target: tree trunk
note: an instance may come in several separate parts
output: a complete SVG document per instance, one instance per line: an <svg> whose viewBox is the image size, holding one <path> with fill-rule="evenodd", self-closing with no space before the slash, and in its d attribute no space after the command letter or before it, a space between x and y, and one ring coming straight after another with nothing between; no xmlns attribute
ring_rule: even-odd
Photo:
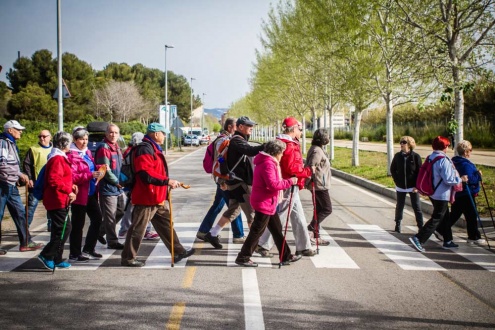
<svg viewBox="0 0 495 330"><path fill-rule="evenodd" d="M391 96L389 92L385 98L387 111L386 116L386 133L387 155L387 175L391 177L391 173L390 169L394 154L394 146L393 123L393 110L394 110L392 101L391 100Z"/></svg>
<svg viewBox="0 0 495 330"><path fill-rule="evenodd" d="M463 90L460 84L459 70L456 66L453 68L454 92L455 109L454 107L455 114L455 120L457 121L458 127L456 133L454 137L454 143L457 143L463 140L464 120L464 99Z"/></svg>
<svg viewBox="0 0 495 330"><path fill-rule="evenodd" d="M352 153L352 166L359 166L359 141L360 129L360 125L362 114L362 110L356 108L355 112L354 113L355 116L354 121L353 144Z"/></svg>
<svg viewBox="0 0 495 330"><path fill-rule="evenodd" d="M306 154L306 138L305 134L306 130L306 125L305 118L303 115L302 120L302 129L303 127L302 136L302 146L301 150L303 154Z"/></svg>
<svg viewBox="0 0 495 330"><path fill-rule="evenodd" d="M334 160L335 158L335 153L334 149L335 145L334 140L334 131L333 118L334 116L333 111L333 107L330 107L329 110L329 137L330 141L329 146L329 156L330 160Z"/></svg>

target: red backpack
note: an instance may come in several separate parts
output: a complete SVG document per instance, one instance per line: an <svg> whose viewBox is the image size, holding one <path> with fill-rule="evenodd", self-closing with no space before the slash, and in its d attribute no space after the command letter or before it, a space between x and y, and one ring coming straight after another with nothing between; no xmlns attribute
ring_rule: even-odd
<svg viewBox="0 0 495 330"><path fill-rule="evenodd" d="M436 162L445 156L440 155L431 160L430 161L430 156L426 157L425 162L421 165L417 179L416 184L416 188L420 194L426 196L432 196L442 181L442 178L435 187L433 180L433 166Z"/></svg>
<svg viewBox="0 0 495 330"><path fill-rule="evenodd" d="M214 156L215 149L214 151L214 145L217 140L213 141L215 142L210 143L207 148L205 154L203 161L203 167L206 173L211 174L212 174L213 170Z"/></svg>

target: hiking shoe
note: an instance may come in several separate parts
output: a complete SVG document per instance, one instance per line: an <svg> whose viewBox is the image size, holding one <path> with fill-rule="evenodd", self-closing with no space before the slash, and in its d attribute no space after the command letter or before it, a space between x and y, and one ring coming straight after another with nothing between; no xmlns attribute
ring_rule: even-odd
<svg viewBox="0 0 495 330"><path fill-rule="evenodd" d="M149 231L148 233L147 231L144 237L144 240L155 240L159 239L159 235L155 232L153 231Z"/></svg>
<svg viewBox="0 0 495 330"><path fill-rule="evenodd" d="M439 232L438 231L434 231L434 236L440 241L444 241L443 235Z"/></svg>
<svg viewBox="0 0 495 330"><path fill-rule="evenodd" d="M409 239L414 247L415 248L420 252L425 252L425 249L424 249L419 241L416 236L412 236L414 237L410 237Z"/></svg>
<svg viewBox="0 0 495 330"><path fill-rule="evenodd" d="M448 241L450 242L444 242L442 247L445 249L456 248L457 248L460 246L456 244L452 241Z"/></svg>
<svg viewBox="0 0 495 330"><path fill-rule="evenodd" d="M295 262L301 259L303 257L300 255L290 255L288 259L282 262L281 265L289 265L292 263L290 262Z"/></svg>
<svg viewBox="0 0 495 330"><path fill-rule="evenodd" d="M19 251L21 252L34 251L42 248L44 245L43 243L29 242L27 246L23 245L24 246L20 246Z"/></svg>
<svg viewBox="0 0 495 330"><path fill-rule="evenodd" d="M7 254L7 250L1 249L0 250L0 255L4 255Z"/></svg>
<svg viewBox="0 0 495 330"><path fill-rule="evenodd" d="M99 242L103 245L107 244L107 242L104 236L99 236L98 238L98 242Z"/></svg>
<svg viewBox="0 0 495 330"><path fill-rule="evenodd" d="M117 243L111 244L110 243L107 247L108 249L123 250L124 246L124 245L118 242Z"/></svg>
<svg viewBox="0 0 495 330"><path fill-rule="evenodd" d="M470 244L476 244L482 246L483 246L487 245L486 241L480 238L481 239L467 239L467 243Z"/></svg>
<svg viewBox="0 0 495 330"><path fill-rule="evenodd" d="M198 231L196 235L196 239L197 237L198 239L203 241L205 240L204 238L206 234L207 233L205 233Z"/></svg>
<svg viewBox="0 0 495 330"><path fill-rule="evenodd" d="M96 252L95 250L91 251L87 250L83 250L83 254L88 255L94 259L98 259L102 258L102 255Z"/></svg>
<svg viewBox="0 0 495 330"><path fill-rule="evenodd" d="M220 244L218 236L217 237L213 237L209 231L204 237L204 241L208 242L216 249L221 249L223 248L222 244Z"/></svg>
<svg viewBox="0 0 495 330"><path fill-rule="evenodd" d="M394 230L395 232L400 233L401 233L401 225L398 223L396 223Z"/></svg>
<svg viewBox="0 0 495 330"><path fill-rule="evenodd" d="M240 261L236 260L235 263L240 266L249 267L258 267L258 265L257 263L252 261L253 260L244 261Z"/></svg>
<svg viewBox="0 0 495 330"><path fill-rule="evenodd" d="M233 239L233 243L236 244L243 244L245 242L246 238L245 235L244 237L234 238Z"/></svg>
<svg viewBox="0 0 495 330"><path fill-rule="evenodd" d="M40 255L37 256L38 260L42 262L44 267L47 269L52 270L53 270L55 265L53 260L48 260L40 254Z"/></svg>
<svg viewBox="0 0 495 330"><path fill-rule="evenodd" d="M119 232L118 237L120 239L125 239L127 234L127 231L123 232Z"/></svg>
<svg viewBox="0 0 495 330"><path fill-rule="evenodd" d="M78 263L84 263L89 261L89 258L85 256L81 255L76 256L74 255L69 255L69 262Z"/></svg>
<svg viewBox="0 0 495 330"><path fill-rule="evenodd" d="M314 250L310 249L306 249L301 251L296 251L296 256L308 256L310 257L315 255L317 253Z"/></svg>
<svg viewBox="0 0 495 330"><path fill-rule="evenodd" d="M122 266L133 267L143 267L145 264L145 262L139 261L135 259L133 260L121 260L121 264Z"/></svg>
<svg viewBox="0 0 495 330"><path fill-rule="evenodd" d="M174 263L176 263L182 260L183 259L187 258L194 254L197 251L193 248L189 249L191 250L187 250L184 252L183 253L174 255Z"/></svg>
<svg viewBox="0 0 495 330"><path fill-rule="evenodd" d="M261 257L268 258L272 258L273 256L273 254L268 250L258 245L255 250L255 252L261 255Z"/></svg>
<svg viewBox="0 0 495 330"><path fill-rule="evenodd" d="M313 238L311 239L310 240L312 245L316 245L317 239L318 241L318 245L321 246L326 246L330 245L330 242L325 240L321 238L316 238L318 239Z"/></svg>
<svg viewBox="0 0 495 330"><path fill-rule="evenodd" d="M55 265L55 267L63 269L67 269L71 267L71 264L70 263L66 261L63 261Z"/></svg>

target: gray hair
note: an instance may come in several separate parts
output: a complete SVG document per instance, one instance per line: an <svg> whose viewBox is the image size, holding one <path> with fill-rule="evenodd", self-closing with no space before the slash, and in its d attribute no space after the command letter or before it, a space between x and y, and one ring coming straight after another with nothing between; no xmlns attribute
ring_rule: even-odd
<svg viewBox="0 0 495 330"><path fill-rule="evenodd" d="M70 144L72 141L72 137L70 133L59 131L54 135L53 140L53 147L62 150L66 149Z"/></svg>
<svg viewBox="0 0 495 330"><path fill-rule="evenodd" d="M88 135L89 134L85 127L81 126L76 126L73 130L72 132L72 136L74 139L75 140L82 138Z"/></svg>
<svg viewBox="0 0 495 330"><path fill-rule="evenodd" d="M472 147L471 143L467 140L463 140L459 142L458 142L456 146L456 150L459 155L461 156L465 156L467 151L472 151Z"/></svg>
<svg viewBox="0 0 495 330"><path fill-rule="evenodd" d="M136 146L137 144L141 143L144 137L144 134L141 132L134 132L132 135L131 140L129 144L132 146Z"/></svg>
<svg viewBox="0 0 495 330"><path fill-rule="evenodd" d="M286 148L286 144L283 141L276 139L267 142L264 147L264 152L272 156L275 156L284 152Z"/></svg>

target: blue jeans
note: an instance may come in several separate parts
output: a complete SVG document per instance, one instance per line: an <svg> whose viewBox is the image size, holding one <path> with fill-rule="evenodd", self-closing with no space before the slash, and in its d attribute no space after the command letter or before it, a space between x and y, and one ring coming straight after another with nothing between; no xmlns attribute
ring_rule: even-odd
<svg viewBox="0 0 495 330"><path fill-rule="evenodd" d="M33 193L29 193L28 198L28 226L30 226L33 220L34 214L38 205L39 201L35 198ZM51 224L51 221L47 212L47 224L50 228Z"/></svg>
<svg viewBox="0 0 495 330"><path fill-rule="evenodd" d="M5 182L0 182L0 222L2 221L4 215L5 207L6 205L12 217L16 227L19 239L20 245L26 244L26 242L30 242L31 238L28 231L26 227L26 218L24 206L22 203L20 195L17 186L11 185Z"/></svg>
<svg viewBox="0 0 495 330"><path fill-rule="evenodd" d="M213 204L211 206L202 222L198 231L204 233L208 233L212 228L216 218L222 209L229 199L227 190L225 191L221 190L219 185L217 183L217 187ZM231 222L231 226L234 238L240 238L244 236L242 220L240 213L239 216Z"/></svg>

